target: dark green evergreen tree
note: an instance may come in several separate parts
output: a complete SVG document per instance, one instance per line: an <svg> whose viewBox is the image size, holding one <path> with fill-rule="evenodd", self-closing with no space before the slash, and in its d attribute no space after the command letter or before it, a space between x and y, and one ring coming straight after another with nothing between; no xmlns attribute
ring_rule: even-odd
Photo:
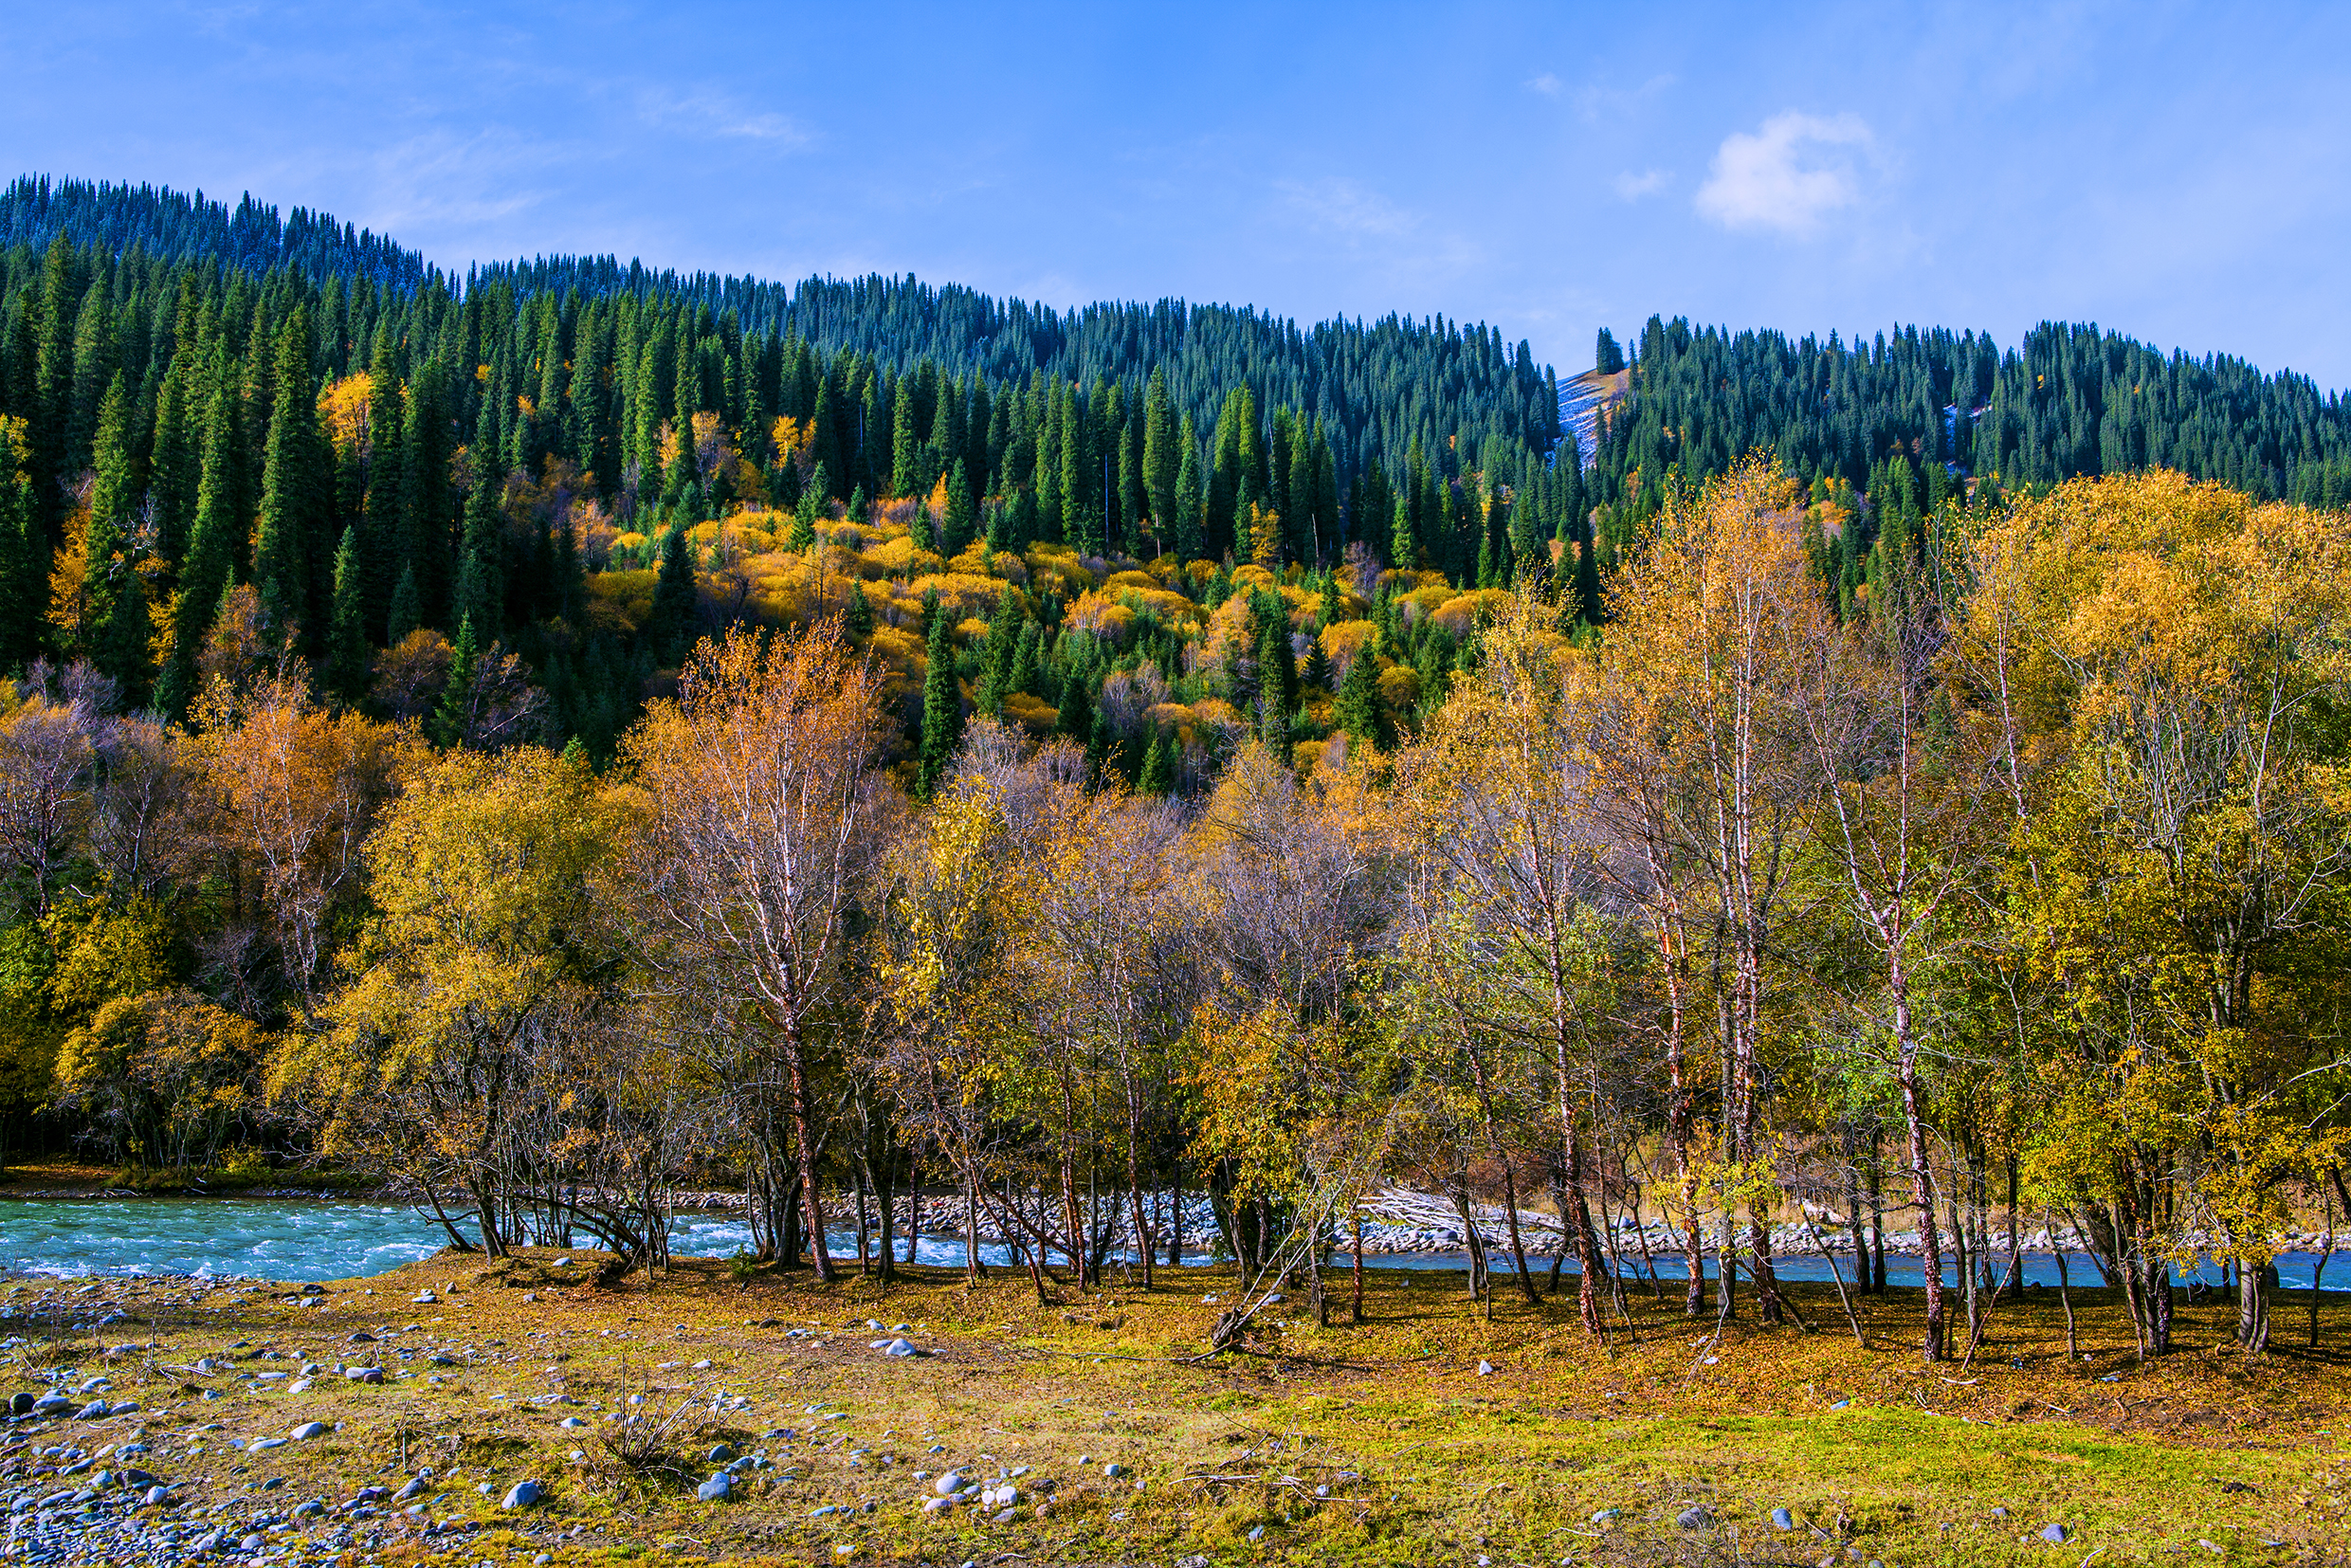
<svg viewBox="0 0 2351 1568"><path fill-rule="evenodd" d="M921 727L915 785L917 796L928 800L944 779L962 734L961 698L956 674L951 615L943 611L931 615L927 641Z"/></svg>
<svg viewBox="0 0 2351 1568"><path fill-rule="evenodd" d="M1369 647L1358 649L1340 686L1333 711L1334 726L1358 744L1369 744L1385 751L1393 746L1394 738L1380 707L1377 690L1376 660Z"/></svg>
<svg viewBox="0 0 2351 1568"><path fill-rule="evenodd" d="M1172 732L1163 728L1156 736L1146 756L1137 785L1138 793L1164 798L1174 793L1176 781L1176 761Z"/></svg>
<svg viewBox="0 0 2351 1568"><path fill-rule="evenodd" d="M358 527L347 524L336 556L327 660L323 673L328 688L347 700L355 700L366 692L369 670L369 648L365 623L364 573Z"/></svg>
<svg viewBox="0 0 2351 1568"><path fill-rule="evenodd" d="M657 661L665 666L678 664L687 651L698 604L693 559L684 526L674 526L665 538L661 563L644 631L646 644Z"/></svg>

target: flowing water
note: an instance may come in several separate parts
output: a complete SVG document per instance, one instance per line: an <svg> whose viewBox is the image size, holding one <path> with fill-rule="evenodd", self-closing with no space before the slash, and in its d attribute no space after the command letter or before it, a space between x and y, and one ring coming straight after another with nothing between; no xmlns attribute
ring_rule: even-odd
<svg viewBox="0 0 2351 1568"><path fill-rule="evenodd" d="M0 1272L46 1275L213 1275L294 1280L359 1278L429 1256L447 1239L432 1216L402 1204L303 1199L174 1198L0 1199ZM680 1256L729 1256L750 1245L750 1227L740 1214L722 1211L680 1214L672 1224L671 1249ZM1467 1260L1460 1252L1367 1255L1368 1267L1461 1271ZM926 1234L918 1241L916 1262L938 1267L961 1267L966 1248L960 1236ZM2283 1254L2277 1261L2284 1288L2307 1290L2318 1258L2307 1252ZM1830 1266L1816 1254L1777 1259L1781 1278L1829 1282ZM2053 1254L2027 1253L2025 1278L2053 1287L2059 1277ZM1888 1284L1915 1287L1923 1282L1918 1259L1888 1256ZM2351 1289L2351 1255L2329 1263L2322 1284L2329 1290ZM2088 1259L2076 1253L2068 1260L2072 1284L2092 1288L2101 1283ZM1007 1246L983 1242L981 1260L994 1267L1015 1263ZM1655 1259L1658 1277L1670 1282L1687 1277L1679 1256ZM835 1257L854 1257L854 1231L843 1231L830 1237ZM1507 1252L1496 1248L1490 1257L1497 1275L1509 1268ZM1643 1260L1630 1252L1621 1260L1628 1272L1644 1272ZM1530 1256L1529 1267L1547 1275L1550 1259ZM1838 1265L1851 1285L1850 1257L1840 1256ZM2217 1270L2207 1265L2202 1277L2216 1282ZM1187 1264L1207 1263L1206 1254L1191 1254ZM1342 1271L1349 1263L1343 1251L1334 1262ZM1956 1285L1956 1272L1947 1265L1944 1277Z"/></svg>

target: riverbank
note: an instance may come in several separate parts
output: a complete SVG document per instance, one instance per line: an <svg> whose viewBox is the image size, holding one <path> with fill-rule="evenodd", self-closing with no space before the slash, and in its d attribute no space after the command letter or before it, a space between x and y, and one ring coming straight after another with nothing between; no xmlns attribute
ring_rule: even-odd
<svg viewBox="0 0 2351 1568"><path fill-rule="evenodd" d="M365 1280L24 1282L0 1291L0 1390L52 1401L6 1424L0 1465L19 1559L181 1562L205 1551L252 1564L592 1562L643 1550L746 1562L1314 1562L1507 1564L1660 1561L2055 1562L2042 1532L2060 1529L2068 1564L2200 1560L2206 1540L2232 1560L2341 1560L2351 1303L2320 1303L2321 1351L2301 1349L2307 1303L2280 1300L2275 1351L2251 1362L2230 1348L2225 1310L2183 1304L2173 1356L2140 1365L2118 1305L2103 1291L2075 1292L2080 1358L2069 1358L2059 1304L2041 1295L2002 1304L1966 1369L1916 1362L1916 1294L1857 1304L1870 1348L1858 1347L1829 1287L1792 1289L1813 1331L1682 1319L1674 1301L1634 1291L1605 1346L1586 1340L1570 1299L1531 1306L1499 1290L1488 1319L1448 1276L1370 1269L1364 1324L1320 1327L1294 1298L1267 1304L1237 1351L1203 1359L1209 1328L1234 1300L1231 1271L1189 1269L1157 1289L1058 1290L1041 1306L1024 1273L921 1269L897 1283L760 1270L738 1285L717 1261L611 1280L597 1254L533 1251L509 1261L440 1254ZM941 1498L949 1472L974 1482L985 1504Z"/></svg>

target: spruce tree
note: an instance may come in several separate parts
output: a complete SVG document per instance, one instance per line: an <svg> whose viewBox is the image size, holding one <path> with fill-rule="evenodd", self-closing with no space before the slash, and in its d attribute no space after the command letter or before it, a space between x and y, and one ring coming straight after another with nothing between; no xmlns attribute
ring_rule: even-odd
<svg viewBox="0 0 2351 1568"><path fill-rule="evenodd" d="M388 605L387 619L387 647L395 646L423 625L422 597L415 567L411 562L403 569Z"/></svg>
<svg viewBox="0 0 2351 1568"><path fill-rule="evenodd" d="M1385 750L1393 743L1378 704L1376 659L1370 647L1358 647L1340 686L1332 712L1335 726L1358 744L1368 744Z"/></svg>
<svg viewBox="0 0 2351 1568"><path fill-rule="evenodd" d="M357 525L347 525L335 558L333 593L325 679L330 688L348 700L355 700L365 692L368 676L369 649L365 627L364 573Z"/></svg>
<svg viewBox="0 0 2351 1568"><path fill-rule="evenodd" d="M662 560L645 629L646 644L661 665L676 665L685 652L697 604L693 563L683 525L673 526L665 538Z"/></svg>
<svg viewBox="0 0 2351 1568"><path fill-rule="evenodd" d="M468 738L470 707L478 658L472 623L469 618L461 621L447 681L431 722L431 738L444 748L455 748Z"/></svg>
<svg viewBox="0 0 2351 1568"><path fill-rule="evenodd" d="M1410 571L1417 567L1419 558L1411 504L1405 497L1399 496L1394 502L1390 545L1392 562L1397 569Z"/></svg>
<svg viewBox="0 0 2351 1568"><path fill-rule="evenodd" d="M921 727L915 788L919 798L929 799L945 776L962 732L961 700L955 673L955 651L952 638L951 614L942 611L931 616L927 642Z"/></svg>
<svg viewBox="0 0 2351 1568"><path fill-rule="evenodd" d="M1161 366L1155 364L1146 390L1143 408L1142 481L1144 495L1158 552L1178 549L1176 520L1178 470L1177 433Z"/></svg>
<svg viewBox="0 0 2351 1568"><path fill-rule="evenodd" d="M844 623L846 631L853 637L863 638L871 635L875 622L870 601L865 592L862 580L852 582L845 611Z"/></svg>
<svg viewBox="0 0 2351 1568"><path fill-rule="evenodd" d="M1084 776L1088 789L1107 788L1117 775L1116 762L1118 750L1117 738L1106 713L1096 711L1090 725L1084 756Z"/></svg>
<svg viewBox="0 0 2351 1568"><path fill-rule="evenodd" d="M465 507L453 614L461 621L469 619L483 629L494 631L502 623L504 595L502 551L503 520L500 505L502 475L484 440L491 423L486 414L480 426L471 455L471 476Z"/></svg>
<svg viewBox="0 0 2351 1568"><path fill-rule="evenodd" d="M1173 538L1176 555L1187 562L1203 558L1208 554L1202 520L1204 506L1197 438L1191 416L1187 414L1181 422L1177 473L1175 489L1176 520Z"/></svg>
<svg viewBox="0 0 2351 1568"><path fill-rule="evenodd" d="M1171 731L1162 727L1155 738L1147 754L1137 785L1138 793L1147 795L1164 797L1172 793L1176 785L1176 756Z"/></svg>
<svg viewBox="0 0 2351 1568"><path fill-rule="evenodd" d="M1084 742L1091 737L1094 725L1092 684L1089 672L1080 667L1066 671L1062 684L1055 728L1056 734Z"/></svg>
<svg viewBox="0 0 2351 1568"><path fill-rule="evenodd" d="M309 570L306 546L320 501L315 390L310 385L307 319L299 309L278 336L274 369L276 392L265 447L262 501L254 533L253 582L259 588L274 633L282 638L309 622Z"/></svg>

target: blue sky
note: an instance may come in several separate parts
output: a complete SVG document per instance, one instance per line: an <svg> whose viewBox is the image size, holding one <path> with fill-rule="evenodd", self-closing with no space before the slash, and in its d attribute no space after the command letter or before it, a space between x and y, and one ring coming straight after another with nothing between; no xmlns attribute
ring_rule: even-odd
<svg viewBox="0 0 2351 1568"><path fill-rule="evenodd" d="M1732 325L1853 333L1906 322L1985 328L2006 344L2041 318L2085 319L2197 354L2216 350L2351 386L2351 297L2341 278L2351 218L2351 8L2079 4L1904 6L903 6L822 5L273 6L84 3L18 8L10 19L0 137L21 170L152 182L319 208L392 235L444 264L569 249L775 277L902 271L1058 303L1168 296L1253 303L1311 320L1394 311L1494 322L1566 372L1587 367L1595 326L1631 333L1652 312Z"/></svg>

